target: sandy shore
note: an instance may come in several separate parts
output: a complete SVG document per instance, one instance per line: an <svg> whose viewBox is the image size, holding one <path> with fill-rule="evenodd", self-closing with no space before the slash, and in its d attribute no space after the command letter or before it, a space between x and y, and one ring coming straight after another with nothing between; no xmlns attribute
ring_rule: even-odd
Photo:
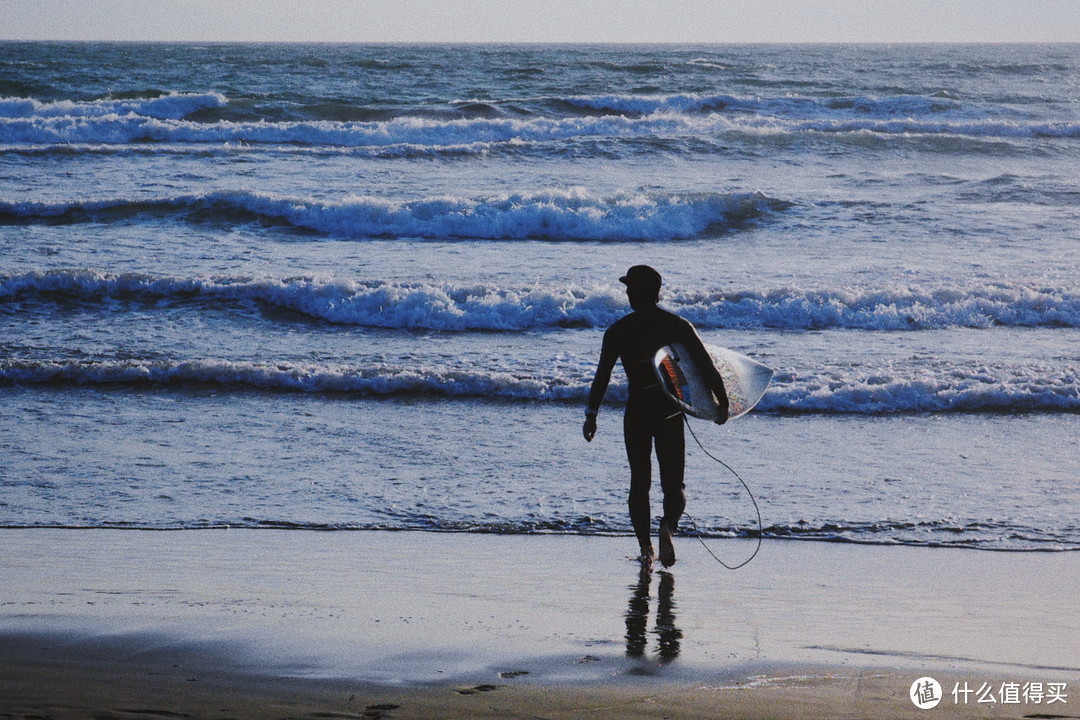
<svg viewBox="0 0 1080 720"><path fill-rule="evenodd" d="M1080 716L1080 613L1075 602L1080 558L1074 553L1004 553L771 541L748 567L732 573L720 567L692 540L679 539L680 561L670 572L638 573L626 538L226 530L180 532L4 530L0 533L0 717L393 717L914 717L924 715L907 696L913 681L928 674L941 682L943 699L934 714L949 717ZM1016 704L997 697L1011 687L1047 688L1052 684L1067 697L1052 704L1032 693ZM737 561L753 548L741 541L712 542L713 549ZM951 693L956 688L991 689L996 702L982 702Z"/></svg>
<svg viewBox="0 0 1080 720"><path fill-rule="evenodd" d="M577 685L504 681L474 685L405 688L263 676L243 676L200 670L195 659L177 655L173 667L133 667L108 661L95 663L2 661L5 690L0 712L5 717L41 718L156 719L173 717L254 719L276 718L596 718L601 720L629 718L772 718L798 720L809 718L903 718L932 716L954 718L1031 717L1034 705L1009 707L981 705L943 705L931 713L916 709L904 696L911 674L876 671L775 674L752 679L745 686L693 684L679 681ZM1040 717L1068 717L1049 713Z"/></svg>

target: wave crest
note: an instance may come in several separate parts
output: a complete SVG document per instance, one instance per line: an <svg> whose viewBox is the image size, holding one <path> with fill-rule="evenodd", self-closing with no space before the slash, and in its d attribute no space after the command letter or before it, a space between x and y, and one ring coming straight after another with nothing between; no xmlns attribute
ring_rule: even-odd
<svg viewBox="0 0 1080 720"><path fill-rule="evenodd" d="M1080 412L1080 375L1073 371L1041 366L973 367L944 365L930 369L915 367L887 368L868 374L837 371L800 377L791 375L779 377L759 404L758 409L768 412L810 414L855 414L872 415L898 413L984 412Z"/></svg>
<svg viewBox="0 0 1080 720"><path fill-rule="evenodd" d="M378 396L482 397L515 400L578 400L582 391L582 385L570 386L564 381L500 372L473 371L455 368L407 368L380 364L362 367L333 367L288 363L273 364L238 361L210 360L0 360L0 381L17 384L144 385L177 387L220 386L287 392L332 393L353 393Z"/></svg>
<svg viewBox="0 0 1080 720"><path fill-rule="evenodd" d="M72 223L123 218L145 213L178 219L245 219L289 226L334 237L355 238L520 239L566 240L661 241L703 237L787 208L791 204L756 193L653 194L626 192L602 198L580 188L500 195L476 198L446 196L409 201L396 201L367 196L333 201L286 197L256 192L219 192L145 200L128 198L88 201L26 202L0 201L0 221L11 224Z"/></svg>
<svg viewBox="0 0 1080 720"><path fill-rule="evenodd" d="M84 301L105 303L117 299L178 304L199 301L254 302L298 312L317 320L366 327L452 331L513 331L567 327L605 328L627 311L622 291L606 286L583 287L547 286L504 288L488 285L459 286L451 284L321 280L312 278L181 278L135 274L113 274L87 270L61 270L0 276L0 303L13 303L30 298L47 300L74 297ZM703 329L778 329L798 331L840 328L876 331L911 331L957 327L986 328L1000 326L1080 328L1080 297L1063 288L1019 285L961 287L807 290L795 287L733 292L686 292L675 289L665 293L664 304Z"/></svg>
<svg viewBox="0 0 1080 720"><path fill-rule="evenodd" d="M520 117L515 104L470 103L448 106L449 118L397 115L385 109L318 104L298 119L281 120L279 108L258 121L245 114L227 115L228 99L217 93L173 93L150 99L41 102L30 98L0 98L0 143L13 146L65 144L120 145L144 143L264 145L363 148L413 148L412 152L449 147L478 149L499 145L550 143L593 138L642 139L693 137L720 137L730 134L796 135L802 133L964 136L978 138L1080 138L1080 122L1044 122L1016 112L1008 113L937 97L905 96L883 97L745 97L717 94L572 96L542 100L535 114ZM199 116L201 110L221 111Z"/></svg>
<svg viewBox="0 0 1080 720"><path fill-rule="evenodd" d="M186 388L207 386L278 392L352 393L364 396L457 398L533 402L585 403L591 379L585 367L551 375L477 367L398 365L382 362L359 366L327 366L288 362L272 363L214 360L0 360L0 383L31 385L56 384L139 386ZM1080 375L1073 371L1037 366L981 367L944 366L931 369L916 367L884 368L869 375L842 368L801 376L781 371L755 411L769 413L880 415L896 413L989 412L1080 412ZM621 383L613 383L608 399L625 401L626 387Z"/></svg>
<svg viewBox="0 0 1080 720"><path fill-rule="evenodd" d="M86 101L63 100L51 102L44 102L29 98L0 98L0 118L38 118L45 119L68 118L116 118L129 117L168 120L179 120L202 110L222 108L228 105L228 99L218 92L205 93L166 93L153 98L119 99L105 99Z"/></svg>

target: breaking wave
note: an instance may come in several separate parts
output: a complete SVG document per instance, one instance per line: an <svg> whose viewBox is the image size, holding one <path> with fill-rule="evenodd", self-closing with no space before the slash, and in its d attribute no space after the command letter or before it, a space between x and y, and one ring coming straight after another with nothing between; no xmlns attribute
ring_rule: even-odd
<svg viewBox="0 0 1080 720"><path fill-rule="evenodd" d="M0 201L0 224L61 224L108 221L147 214L180 220L257 221L343 238L425 238L661 241L704 237L787 208L791 204L756 193L651 194L626 192L604 197L578 189L506 194L479 198L445 196L409 201L397 201L368 196L332 201L288 197L256 192L217 192L150 199L125 198L100 200L45 202Z"/></svg>
<svg viewBox="0 0 1080 720"><path fill-rule="evenodd" d="M137 274L114 274L85 270L61 270L0 276L0 306L30 299L45 301L71 299L102 304L120 301L177 304L212 301L257 303L293 311L321 321L365 327L451 331L514 331L566 327L605 328L627 311L623 292L610 287L541 286L513 288L426 283L334 281L309 278L272 279L195 277L183 278ZM870 289L807 290L795 287L731 292L665 292L663 303L701 328L730 329L773 328L787 330L852 329L876 331L905 331L958 327L987 328L999 326L1080 328L1080 298L1067 289L1024 285L991 285L987 286L925 288L905 286Z"/></svg>
<svg viewBox="0 0 1080 720"><path fill-rule="evenodd" d="M57 384L172 387L181 389L207 386L277 392L340 393L389 397L481 398L511 401L585 403L591 379L585 368L562 375L454 366L401 366L382 362L356 366L328 366L287 362L273 363L213 360L0 360L0 383L32 385ZM768 413L880 415L898 413L985 412L1080 412L1080 374L1074 371L1038 366L979 367L953 366L936 367L902 366L863 373L846 368L808 374L780 373L756 409ZM614 401L625 400L626 386L615 382L608 397Z"/></svg>
<svg viewBox="0 0 1080 720"><path fill-rule="evenodd" d="M431 148L488 146L492 144L557 142L585 138L645 138L721 136L730 133L799 134L809 132L902 135L950 135L980 138L1080 138L1080 122L1046 122L1015 112L1008 115L944 98L913 96L875 97L742 97L730 95L646 95L575 96L541 100L533 112L514 106L505 111L489 103L472 102L448 106L450 118L407 115L371 120L326 119L326 108L319 104L310 110L311 117L294 120L249 119L250 109L227 120L229 100L219 93L170 93L157 98L43 102L30 98L0 98L0 144L13 146L67 144L104 145L151 143L290 145L314 146ZM343 107L334 113L343 116L385 115L387 111Z"/></svg>
<svg viewBox="0 0 1080 720"><path fill-rule="evenodd" d="M575 400L582 396L581 382L569 384L553 380L501 372L447 368L405 368L380 364L369 367L332 367L286 363L272 364L215 360L166 361L162 360L40 361L0 360L0 381L19 384L146 385L179 387L224 386L271 391L323 393L352 393L377 396L481 397L517 400Z"/></svg>
<svg viewBox="0 0 1080 720"><path fill-rule="evenodd" d="M103 99L86 101L66 100L44 102L29 98L0 98L0 119L17 119L38 118L45 119L60 118L81 119L130 117L151 118L162 120L178 120L203 110L227 107L228 99L219 93L169 93L151 98L123 99Z"/></svg>
<svg viewBox="0 0 1080 720"><path fill-rule="evenodd" d="M758 407L762 410L782 413L879 415L897 413L987 412L1080 412L1080 375L1075 370L1038 366L944 366L887 368L871 373L856 373L849 370L781 377L770 389Z"/></svg>

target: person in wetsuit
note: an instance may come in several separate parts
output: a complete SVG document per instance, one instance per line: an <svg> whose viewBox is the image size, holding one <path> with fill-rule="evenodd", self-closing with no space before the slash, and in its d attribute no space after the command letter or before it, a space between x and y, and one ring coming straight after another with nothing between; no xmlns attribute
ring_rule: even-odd
<svg viewBox="0 0 1080 720"><path fill-rule="evenodd" d="M636 265L619 280L624 283L632 312L612 324L605 333L597 369L592 383L583 430L584 439L591 442L597 430L597 414L607 389L616 360L621 360L628 382L628 397L624 415L624 438L630 469L629 514L640 548L640 561L651 568L655 555L651 539L651 515L650 498L652 453L654 445L660 472L664 511L659 529L660 559L665 568L676 562L672 538L686 505L684 483L685 449L682 411L663 391L653 368L653 358L660 348L675 342L683 343L700 367L707 369L710 388L723 410L719 424L727 420L727 397L722 381L692 323L658 306L662 280L660 274L650 266Z"/></svg>

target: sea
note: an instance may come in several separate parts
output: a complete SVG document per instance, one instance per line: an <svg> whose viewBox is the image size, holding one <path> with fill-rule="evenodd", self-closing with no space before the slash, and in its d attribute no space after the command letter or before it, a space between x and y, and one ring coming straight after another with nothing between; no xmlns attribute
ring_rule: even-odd
<svg viewBox="0 0 1080 720"><path fill-rule="evenodd" d="M180 531L221 528L625 536L632 552L621 419L626 379L617 369L592 444L581 438L583 411L605 328L629 310L619 278L631 264L652 264L664 277L661 304L693 322L705 341L743 352L776 370L772 385L753 413L722 426L690 419L685 535L701 534L719 556L740 561L754 538L1056 552L1080 550L1080 45L673 45L0 43L0 47L0 528L123 528Z"/></svg>

